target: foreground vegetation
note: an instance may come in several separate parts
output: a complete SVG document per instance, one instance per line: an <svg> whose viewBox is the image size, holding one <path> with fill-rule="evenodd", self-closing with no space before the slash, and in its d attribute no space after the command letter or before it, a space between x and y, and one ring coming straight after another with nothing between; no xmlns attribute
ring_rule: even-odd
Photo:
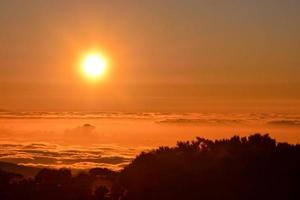
<svg viewBox="0 0 300 200"><path fill-rule="evenodd" d="M61 200L135 200L202 200L230 200L238 199L242 200L263 199L300 199L299 191L300 175L300 145L293 145L285 143L278 143L267 135L255 135L241 138L237 136L227 139L213 141L200 138L190 142L178 142L177 147L161 147L153 151L141 154L119 173L113 172L106 169L93 169L88 172L72 176L70 170L59 170L43 169L33 178L29 179L17 174L0 171L0 199L5 200L25 199L30 200Z"/></svg>

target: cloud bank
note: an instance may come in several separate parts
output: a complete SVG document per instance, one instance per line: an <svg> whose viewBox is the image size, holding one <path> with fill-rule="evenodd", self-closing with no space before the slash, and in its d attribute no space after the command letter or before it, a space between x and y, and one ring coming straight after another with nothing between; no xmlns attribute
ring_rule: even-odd
<svg viewBox="0 0 300 200"><path fill-rule="evenodd" d="M214 139L228 137L235 134L248 135L257 132L273 134L276 139L293 143L299 143L300 139L299 133L300 121L300 117L297 113L293 114L277 113L246 113L238 114L216 113L129 113L113 112L109 113L97 112L22 112L0 111L0 161L14 163L22 165L40 167L86 169L96 167L105 167L116 170L120 169L130 162L134 157L142 151L162 145L174 145L179 140L190 140L198 136Z"/></svg>
<svg viewBox="0 0 300 200"><path fill-rule="evenodd" d="M1 143L0 146L0 161L19 164L21 165L37 167L68 168L77 169L87 169L95 167L104 167L109 168L114 170L118 170L122 168L130 162L142 149L129 149L122 147L110 145L94 146L89 148L76 146L63 146L45 143L39 143L5 144Z"/></svg>

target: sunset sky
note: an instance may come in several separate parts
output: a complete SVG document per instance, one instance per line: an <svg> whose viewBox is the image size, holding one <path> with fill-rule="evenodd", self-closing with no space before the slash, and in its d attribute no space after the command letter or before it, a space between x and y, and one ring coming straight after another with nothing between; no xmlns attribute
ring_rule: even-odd
<svg viewBox="0 0 300 200"><path fill-rule="evenodd" d="M223 1L213 0L157 1L126 1L54 0L50 1L30 0L1 0L0 5L0 97L0 109L13 110L103 110L134 111L176 111L237 110L277 110L294 111L299 109L300 101L300 0L229 0ZM108 60L107 73L99 81L90 81L78 70L82 56L96 49Z"/></svg>
<svg viewBox="0 0 300 200"><path fill-rule="evenodd" d="M46 167L80 169L89 169L95 167L105 167L115 170L121 169L142 151L162 146L173 146L179 141L193 140L197 137L216 139L228 138L234 135L245 136L255 133L268 134L279 142L300 143L300 0L96 0L0 0L0 162L6 162L35 167Z"/></svg>

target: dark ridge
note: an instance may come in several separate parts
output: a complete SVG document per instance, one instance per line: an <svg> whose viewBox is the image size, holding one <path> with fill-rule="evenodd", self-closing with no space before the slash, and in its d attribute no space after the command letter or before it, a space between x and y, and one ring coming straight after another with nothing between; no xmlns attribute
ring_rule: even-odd
<svg viewBox="0 0 300 200"><path fill-rule="evenodd" d="M129 165L120 173L119 181L115 186L115 193L122 197L121 199L128 200L183 200L202 200L250 200L254 199L258 200L296 199L300 199L299 187L300 175L300 145L292 145L285 143L278 143L267 135L254 134L248 137L241 137L235 136L229 139L217 140L213 141L202 138L198 138L190 142L178 142L177 147L162 147L147 153L142 153Z"/></svg>
<svg viewBox="0 0 300 200"><path fill-rule="evenodd" d="M4 162L0 161L0 170L1 170L12 173L21 174L27 177L34 177L41 169L42 168L31 167L20 165L17 164Z"/></svg>

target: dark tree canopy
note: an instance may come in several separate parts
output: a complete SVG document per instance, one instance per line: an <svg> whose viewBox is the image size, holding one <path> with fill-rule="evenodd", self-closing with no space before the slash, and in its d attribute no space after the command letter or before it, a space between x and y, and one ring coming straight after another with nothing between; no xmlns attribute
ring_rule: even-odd
<svg viewBox="0 0 300 200"><path fill-rule="evenodd" d="M241 138L236 136L229 139L218 140L214 141L198 138L194 141L190 142L179 142L175 148L163 147L148 153L143 153L137 157L134 161L121 172L119 185L125 190L123 199L134 200L157 200L170 199L174 200L185 199L202 199L206 200L215 199L229 200L236 199L299 199L300 175L300 146L283 143L278 143L267 135L262 135L256 134L251 136Z"/></svg>
<svg viewBox="0 0 300 200"><path fill-rule="evenodd" d="M57 170L51 169L43 169L33 178L23 178L21 175L0 171L0 199L3 200L103 200L107 199L109 191L105 185L99 186L96 184L99 180L103 180L107 177L110 177L109 181L114 181L114 176L112 175L116 173L106 169L93 169L94 172L101 172L101 177L99 178L97 173L85 173L83 172L76 175L72 176L71 171L66 169Z"/></svg>

